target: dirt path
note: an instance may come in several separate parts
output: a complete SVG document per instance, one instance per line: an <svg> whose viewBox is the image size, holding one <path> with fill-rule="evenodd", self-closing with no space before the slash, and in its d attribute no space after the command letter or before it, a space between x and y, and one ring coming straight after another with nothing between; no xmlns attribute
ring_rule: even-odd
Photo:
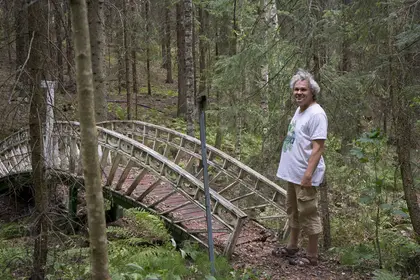
<svg viewBox="0 0 420 280"><path fill-rule="evenodd" d="M322 254L318 266L303 266L290 265L286 259L272 255L272 250L279 246L275 233L269 230L265 230L255 223L251 221L244 226L249 235L254 235L250 242L243 243L239 242L236 248L231 262L234 268L239 269L248 269L257 273L263 273L259 276L261 280L268 279L276 280L285 279L289 279L293 280L300 279L318 279L322 280L329 279L371 279L366 275L360 275L352 272L339 265L336 260L329 259Z"/></svg>

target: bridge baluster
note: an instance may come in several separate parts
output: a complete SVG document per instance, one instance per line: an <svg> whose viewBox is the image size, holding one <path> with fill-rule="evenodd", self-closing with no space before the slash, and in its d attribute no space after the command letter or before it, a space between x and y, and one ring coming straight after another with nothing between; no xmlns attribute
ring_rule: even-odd
<svg viewBox="0 0 420 280"><path fill-rule="evenodd" d="M184 147L180 147L182 137L177 136L173 137L171 133L161 132L154 126L151 130L146 126L142 126L143 138L152 137L159 138L155 147L158 151L162 150L177 156L180 165L174 163L152 149L118 133L98 127L98 146L101 153L100 159L102 170L108 177L104 189L104 195L120 205L126 207L144 207L154 213L158 214L172 226L188 234L194 239L205 245L206 232L204 220L205 215L203 198L199 197L203 192L204 187L201 181L180 167L189 164L198 166L199 158ZM58 164L51 166L59 170L50 173L61 177L66 176L78 182L82 173L80 145L80 128L77 122L57 122L54 128L55 152L59 159ZM241 225L247 215L213 190L210 190L211 198L212 216L215 231L221 238L217 244L223 247L222 251L231 254L241 230ZM0 180L6 179L14 174L16 170L12 170L13 164L21 172L32 171L29 160L27 129L0 142ZM196 150L200 146L189 140L184 145ZM179 144L164 143L169 139L174 139ZM133 130L139 127L130 125L132 135L135 135Z"/></svg>

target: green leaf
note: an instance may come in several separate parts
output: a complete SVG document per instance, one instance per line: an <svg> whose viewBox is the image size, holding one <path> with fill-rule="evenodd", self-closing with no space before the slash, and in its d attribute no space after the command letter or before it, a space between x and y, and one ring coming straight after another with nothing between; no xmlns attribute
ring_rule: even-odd
<svg viewBox="0 0 420 280"><path fill-rule="evenodd" d="M381 204L380 207L380 208L385 210L392 209L392 205L391 204L383 203L385 204Z"/></svg>
<svg viewBox="0 0 420 280"><path fill-rule="evenodd" d="M369 162L369 159L366 157L362 157L364 158L360 158L359 160L361 163L365 163Z"/></svg>
<svg viewBox="0 0 420 280"><path fill-rule="evenodd" d="M361 202L359 203L365 204L369 204L373 201L373 197L372 197L369 195L364 195L362 196L361 196L359 200Z"/></svg>
<svg viewBox="0 0 420 280"><path fill-rule="evenodd" d="M214 276L208 275L206 275L205 278L207 280L217 280Z"/></svg>
<svg viewBox="0 0 420 280"><path fill-rule="evenodd" d="M369 133L368 134L367 136L371 139L376 139L380 137L380 132L379 130L375 130Z"/></svg>
<svg viewBox="0 0 420 280"><path fill-rule="evenodd" d="M392 213L392 214L396 216L400 216L404 218L408 218L409 217L407 213L406 213L401 210L395 209L397 210L393 210Z"/></svg>
<svg viewBox="0 0 420 280"><path fill-rule="evenodd" d="M355 156L359 159L360 159L364 157L365 157L365 155L361 149L357 147L354 148L350 150L350 154Z"/></svg>
<svg viewBox="0 0 420 280"><path fill-rule="evenodd" d="M143 267L142 267L138 265L133 263L129 263L128 265L127 263L127 267L133 269L135 271L144 271Z"/></svg>
<svg viewBox="0 0 420 280"><path fill-rule="evenodd" d="M147 280L161 280L160 275L158 274L149 274L144 278Z"/></svg>
<svg viewBox="0 0 420 280"><path fill-rule="evenodd" d="M373 277L374 280L398 280L401 278L399 277L398 277L391 272L384 269L378 269L380 270L376 270L372 273L376 276Z"/></svg>
<svg viewBox="0 0 420 280"><path fill-rule="evenodd" d="M368 137L363 136L357 140L358 142L363 143L373 143L374 141L374 140Z"/></svg>

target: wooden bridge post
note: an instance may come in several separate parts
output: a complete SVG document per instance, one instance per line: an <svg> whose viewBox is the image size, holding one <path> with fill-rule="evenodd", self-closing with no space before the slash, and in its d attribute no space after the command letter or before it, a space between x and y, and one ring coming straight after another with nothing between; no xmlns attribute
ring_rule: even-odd
<svg viewBox="0 0 420 280"><path fill-rule="evenodd" d="M123 217L123 208L117 204L113 202L109 211L108 212L109 222L112 222L118 220L118 219Z"/></svg>
<svg viewBox="0 0 420 280"><path fill-rule="evenodd" d="M228 242L223 253L228 259L230 259L235 248L236 244L241 232L245 219L245 217L241 218L238 218L236 226L235 225L234 230L231 234L228 240Z"/></svg>
<svg viewBox="0 0 420 280"><path fill-rule="evenodd" d="M54 146L52 137L54 124L55 120L54 115L54 95L55 89L57 82L53 81L49 81L43 80L41 83L41 87L46 89L46 108L45 131L45 141L44 150L45 164L47 168L51 168L57 160L58 152L58 147Z"/></svg>
<svg viewBox="0 0 420 280"><path fill-rule="evenodd" d="M77 206L78 186L75 182L74 184L71 184L69 188L69 208L68 206L70 220L74 221L76 217L77 213Z"/></svg>

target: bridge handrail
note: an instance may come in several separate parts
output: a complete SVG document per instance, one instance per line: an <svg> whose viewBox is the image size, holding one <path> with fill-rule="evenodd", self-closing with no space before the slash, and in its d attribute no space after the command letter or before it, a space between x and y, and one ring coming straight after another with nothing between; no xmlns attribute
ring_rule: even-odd
<svg viewBox="0 0 420 280"><path fill-rule="evenodd" d="M286 195L286 190L276 184L267 178L241 162L222 151L210 145L206 144L207 150L216 155L226 160L239 168L249 174L253 176L258 180L264 183L278 193L282 195L285 201ZM122 132L118 130L117 124L134 125L148 127L177 136L181 138L191 142L197 145L201 145L200 140L190 136L168 128L153 124L140 121L130 120L111 120L97 123L98 127L99 126L107 127L114 131ZM277 205L278 208L284 211L284 206ZM208 161L210 160L208 156ZM132 129L134 130L134 126ZM129 133L129 131L126 132Z"/></svg>
<svg viewBox="0 0 420 280"><path fill-rule="evenodd" d="M135 157L134 153L135 149L145 152L147 156L155 159L164 166L178 174L177 178L182 178L187 181L192 185L204 192L204 187L202 182L180 167L152 149L128 137L121 134L102 127L97 126L98 134L98 145L106 147L107 145L124 153L130 158L141 162L141 158ZM210 189L211 196L217 205L229 212L234 216L234 223L232 228L218 216L217 212L212 213L213 218L220 221L232 231L232 237L226 249L228 255L231 253L238 237L243 221L248 216L243 211L215 191ZM2 172L2 177L13 171L8 168L3 168L3 160L10 164L10 158L14 166L16 166L16 155L12 155L17 151L21 151L23 142L27 142L29 134L28 127L15 133L0 142L0 159L2 169L7 172ZM79 132L80 126L78 122L56 122L53 131L53 136L60 138L60 136L80 138ZM16 171L31 168L30 164L26 164L22 169L18 163ZM26 146L26 150L24 154L29 157L29 147ZM125 147L129 147L132 149L123 149L123 142L125 142ZM196 201L201 208L204 206L201 203ZM5 153L11 151L12 157ZM117 139L117 145L111 141ZM17 156L22 157L23 153Z"/></svg>
<svg viewBox="0 0 420 280"><path fill-rule="evenodd" d="M203 183L174 163L170 162L160 154L148 147L126 136L111 130L107 129L103 127L97 126L97 130L121 139L129 143L134 146L146 151L153 156L158 159L162 161L174 170L202 189L204 191ZM210 189L210 193L221 205L226 207L232 209L237 216L242 218L248 216L245 213L212 189ZM3 153L5 149L6 149L17 144L29 140L27 139L20 139L20 142L13 141L13 144L6 148L4 144L13 139L16 135L20 135L22 134L27 137L29 136L28 129L29 128L25 128L11 135L0 142L0 153ZM72 121L68 122L64 121L58 121L54 124L70 124L76 127L80 127L79 122ZM99 143L99 136L98 141Z"/></svg>

